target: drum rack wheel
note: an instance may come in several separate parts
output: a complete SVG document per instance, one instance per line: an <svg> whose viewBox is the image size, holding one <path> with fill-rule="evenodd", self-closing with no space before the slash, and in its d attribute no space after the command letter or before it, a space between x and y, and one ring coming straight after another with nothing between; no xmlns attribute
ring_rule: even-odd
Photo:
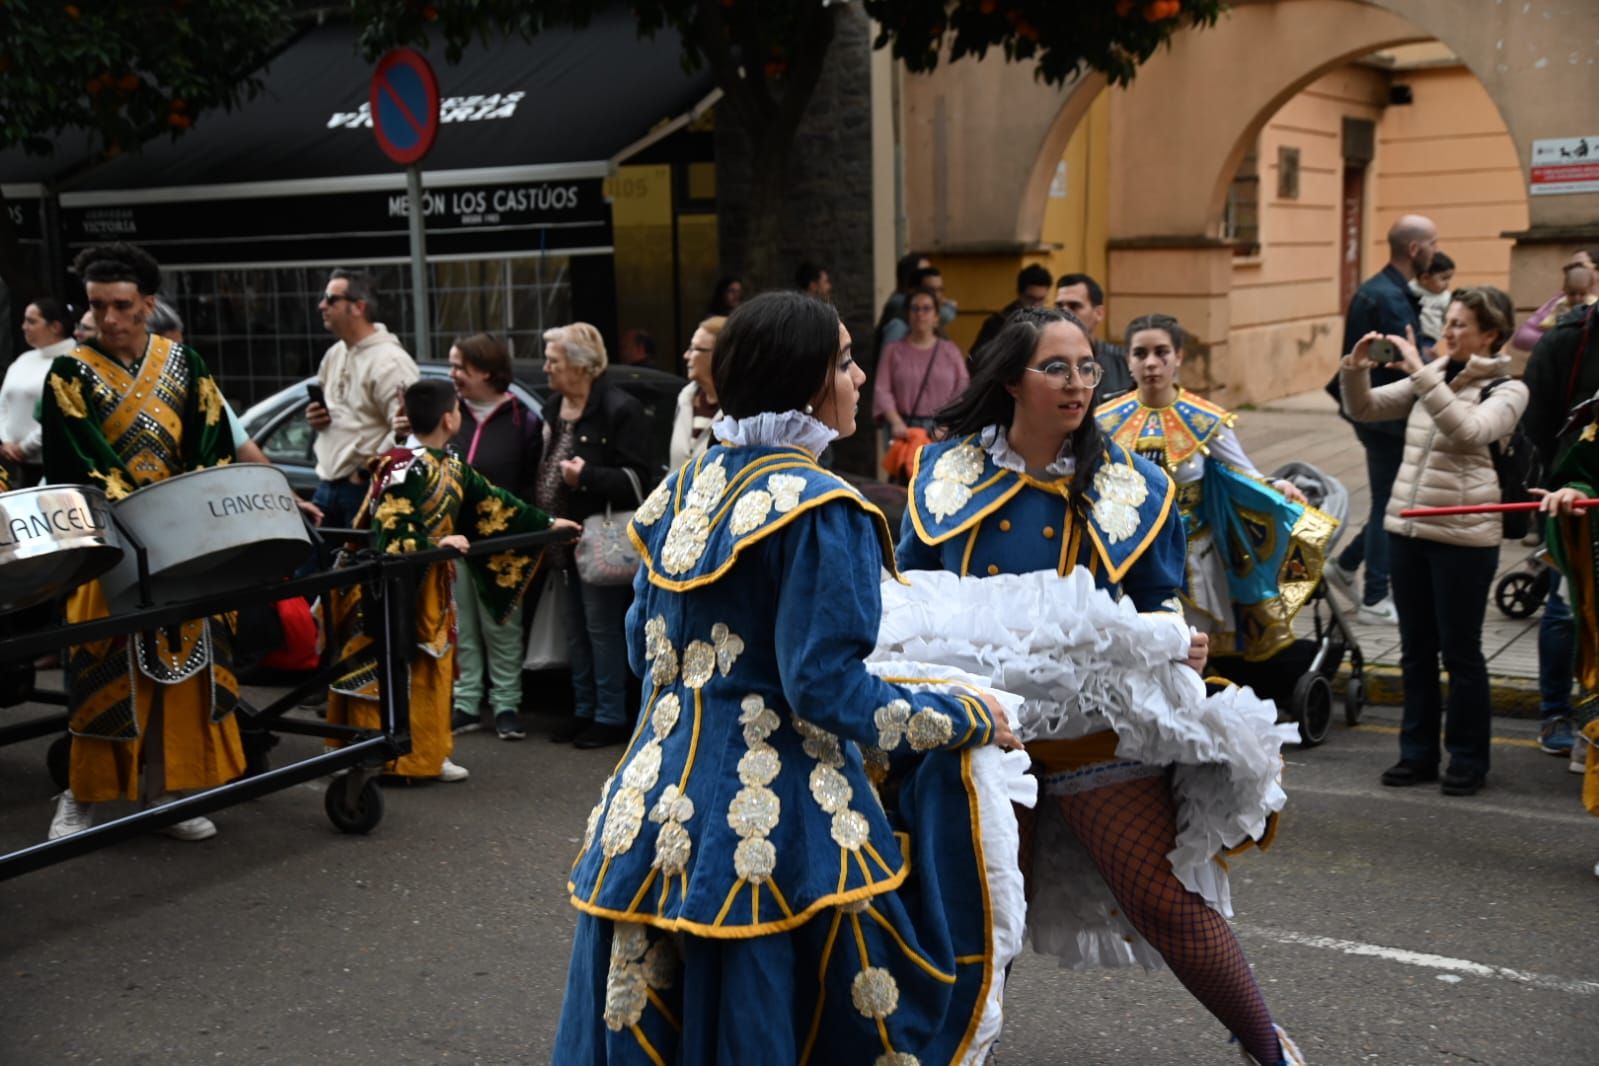
<svg viewBox="0 0 1599 1066"><path fill-rule="evenodd" d="M1306 673L1297 681L1290 699L1290 712L1297 722L1302 746L1313 747L1324 742L1330 723L1333 698L1331 684L1320 673Z"/></svg>
<svg viewBox="0 0 1599 1066"><path fill-rule="evenodd" d="M1351 677L1346 685L1346 689L1344 713L1346 724L1351 727L1358 725L1368 698L1364 679L1359 677Z"/></svg>
<svg viewBox="0 0 1599 1066"><path fill-rule="evenodd" d="M46 768L54 784L61 790L67 790L70 782L69 772L71 751L71 734L63 734L51 742L46 754Z"/></svg>
<svg viewBox="0 0 1599 1066"><path fill-rule="evenodd" d="M1505 574L1496 582L1493 594L1495 604L1502 613L1513 619L1526 619L1536 612L1546 597L1550 581L1547 574L1534 574L1524 570L1516 570Z"/></svg>
<svg viewBox="0 0 1599 1066"><path fill-rule="evenodd" d="M366 778L361 784L352 803L349 795L353 777L347 774L340 774L330 783L325 795L325 811L331 822L340 832L352 834L367 834L381 822L384 812L384 799L376 778Z"/></svg>

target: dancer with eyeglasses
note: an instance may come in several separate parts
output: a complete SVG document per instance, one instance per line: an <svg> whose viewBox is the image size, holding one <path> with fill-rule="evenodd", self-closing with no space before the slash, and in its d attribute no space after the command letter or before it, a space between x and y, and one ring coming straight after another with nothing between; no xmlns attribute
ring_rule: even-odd
<svg viewBox="0 0 1599 1066"><path fill-rule="evenodd" d="M1161 313L1135 317L1127 327L1127 362L1137 385L1135 394L1100 405L1095 417L1103 434L1160 466L1177 485L1177 501L1188 544L1183 606L1189 624L1210 636L1210 652L1217 656L1240 655L1251 662L1268 658L1292 644L1292 619L1319 581L1336 520L1309 506L1305 496L1290 480L1267 480L1247 457L1234 430L1235 414L1182 388L1177 379L1184 357L1184 331L1177 319Z"/></svg>
<svg viewBox="0 0 1599 1066"><path fill-rule="evenodd" d="M1234 691L1225 706L1206 698L1198 676L1210 643L1184 621L1185 540L1173 483L1158 466L1102 434L1091 413L1103 372L1084 326L1068 311L1037 309L1014 312L976 361L969 390L937 415L946 437L918 454L896 559L912 587L894 601L922 599L904 611L887 605L878 650L920 647L924 657L962 667L1007 660L1003 679L1026 698L1016 720L1047 797L1036 812L1021 811L1020 863L1029 883L1027 924L1034 948L1076 968L1166 964L1236 1038L1253 1062L1300 1064L1299 1052L1277 1027L1229 924L1227 880L1212 847L1190 845L1189 826L1214 815L1194 802L1194 771L1225 779L1226 749L1246 749L1258 772L1256 809L1233 808L1242 824L1266 825L1265 807L1283 798L1275 777L1280 736L1269 706Z"/></svg>

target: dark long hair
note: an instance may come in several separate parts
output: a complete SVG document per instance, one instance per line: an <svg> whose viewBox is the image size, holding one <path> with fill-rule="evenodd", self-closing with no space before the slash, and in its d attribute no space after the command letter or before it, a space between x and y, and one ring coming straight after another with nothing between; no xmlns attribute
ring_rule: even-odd
<svg viewBox="0 0 1599 1066"><path fill-rule="evenodd" d="M973 357L970 384L964 392L938 412L935 420L952 436L972 435L991 425L1011 426L1016 403L1006 388L1020 382L1047 326L1059 322L1072 325L1087 337L1089 333L1078 318L1066 310L1039 308L1013 311L998 334ZM1073 509L1086 510L1085 492L1099 464L1102 452L1102 436L1093 414L1095 398L1091 397L1083 423L1070 437L1070 452L1076 464L1069 487Z"/></svg>

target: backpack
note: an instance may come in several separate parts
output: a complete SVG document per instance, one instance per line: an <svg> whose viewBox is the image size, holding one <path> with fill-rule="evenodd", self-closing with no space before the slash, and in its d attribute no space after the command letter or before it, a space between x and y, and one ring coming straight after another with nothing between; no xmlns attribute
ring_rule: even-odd
<svg viewBox="0 0 1599 1066"><path fill-rule="evenodd" d="M1488 448L1498 481L1502 503L1527 503L1536 499L1529 489L1542 483L1542 476L1533 444L1519 423L1504 442L1490 442ZM1502 535L1504 539L1518 540L1526 536L1531 529L1535 511L1502 512ZM1486 401L1496 388L1514 379L1502 376L1490 382L1479 394L1478 404Z"/></svg>

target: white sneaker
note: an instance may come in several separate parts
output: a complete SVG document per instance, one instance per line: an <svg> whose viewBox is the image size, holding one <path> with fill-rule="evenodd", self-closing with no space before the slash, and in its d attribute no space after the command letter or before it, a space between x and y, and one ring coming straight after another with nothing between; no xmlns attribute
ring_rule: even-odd
<svg viewBox="0 0 1599 1066"><path fill-rule="evenodd" d="M163 828L161 832L171 838L190 842L204 840L216 835L218 830L215 824L209 819L203 816L197 816ZM168 793L151 802L151 808L170 804L180 797L176 794Z"/></svg>
<svg viewBox="0 0 1599 1066"><path fill-rule="evenodd" d="M57 807L50 826L47 839L54 840L88 829L92 824L92 804L78 802L69 788L62 792L57 799Z"/></svg>
<svg viewBox="0 0 1599 1066"><path fill-rule="evenodd" d="M1363 604L1357 609L1355 619L1357 623L1369 625L1397 625L1399 620L1396 608L1391 597L1386 597L1375 604L1369 605Z"/></svg>
<svg viewBox="0 0 1599 1066"><path fill-rule="evenodd" d="M446 758L443 763L438 779L443 782L458 782L466 780L470 776L468 770Z"/></svg>
<svg viewBox="0 0 1599 1066"><path fill-rule="evenodd" d="M1590 742L1579 733L1574 739L1567 768L1570 773L1582 775L1586 773L1586 764Z"/></svg>
<svg viewBox="0 0 1599 1066"><path fill-rule="evenodd" d="M1346 570L1335 561L1324 568L1324 577L1329 585L1343 594L1353 604L1359 606L1361 595L1356 582L1357 576L1357 570Z"/></svg>

